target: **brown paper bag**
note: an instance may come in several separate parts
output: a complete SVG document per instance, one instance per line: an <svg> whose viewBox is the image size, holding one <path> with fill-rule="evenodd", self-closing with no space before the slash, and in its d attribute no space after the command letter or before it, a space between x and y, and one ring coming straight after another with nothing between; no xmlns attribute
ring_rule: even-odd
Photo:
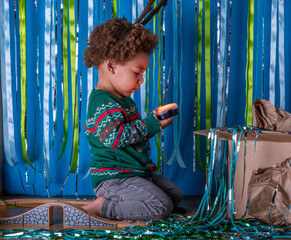
<svg viewBox="0 0 291 240"><path fill-rule="evenodd" d="M260 169L253 172L252 176L249 183L248 193L249 195L248 214L254 217L259 220L269 224L278 225L291 225L291 209L289 209L291 206L291 157L282 162L268 168Z"/></svg>
<svg viewBox="0 0 291 240"><path fill-rule="evenodd" d="M268 129L276 131L291 131L291 114L281 109L274 107L272 103L266 100L262 99L256 99L253 105L253 126L257 126L256 127Z"/></svg>

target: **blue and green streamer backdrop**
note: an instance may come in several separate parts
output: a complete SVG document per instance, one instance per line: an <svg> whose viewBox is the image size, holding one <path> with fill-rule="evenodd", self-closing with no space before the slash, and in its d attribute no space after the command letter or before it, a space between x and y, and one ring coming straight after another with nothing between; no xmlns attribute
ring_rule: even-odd
<svg viewBox="0 0 291 240"><path fill-rule="evenodd" d="M291 68L287 67L291 59L291 44L284 44L290 42L291 22L287 20L291 12L291 2L284 0L255 0L241 1L219 0L168 0L167 6L160 11L145 27L160 35L161 43L151 57L151 63L145 75L145 85L142 91L132 96L143 114L150 112L162 102L167 103L175 101L180 105L180 116L175 117L174 124L161 134L151 140L152 152L152 159L160 164L161 158L171 159L170 164L161 164L164 175L177 183L182 189L185 195L203 195L205 178L201 167L205 158L206 141L201 137L197 143L193 137L193 130L215 127L242 125L251 125L251 105L256 98L263 98L271 101L275 106L291 112ZM125 17L133 23L147 4L147 0L95 0L91 1L69 0L0 0L0 32L1 80L3 115L2 121L5 159L3 168L4 186L4 193L52 196L61 195L72 195L76 196L93 195L90 179L87 174L91 156L83 127L85 120L88 95L98 80L98 70L86 68L82 60L89 32L97 25L114 16ZM154 6L161 2L157 0Z"/></svg>

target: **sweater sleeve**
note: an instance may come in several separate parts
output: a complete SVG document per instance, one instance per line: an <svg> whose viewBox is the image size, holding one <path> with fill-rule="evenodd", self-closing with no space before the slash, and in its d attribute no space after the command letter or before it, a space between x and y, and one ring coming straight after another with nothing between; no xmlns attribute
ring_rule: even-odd
<svg viewBox="0 0 291 240"><path fill-rule="evenodd" d="M97 109L94 119L91 123L86 121L85 128L88 134L93 134L104 146L112 148L121 148L126 146L130 144L134 144L141 141L146 141L155 134L160 131L160 126L159 122L153 114L151 114L147 117L142 120L138 112L133 112L129 116L119 103L114 103L114 104L106 106L106 108Z"/></svg>
<svg viewBox="0 0 291 240"><path fill-rule="evenodd" d="M143 119L144 124L147 126L147 127L149 131L149 136L151 137L155 135L157 133L161 131L161 127L159 122L155 115L152 112L150 115Z"/></svg>

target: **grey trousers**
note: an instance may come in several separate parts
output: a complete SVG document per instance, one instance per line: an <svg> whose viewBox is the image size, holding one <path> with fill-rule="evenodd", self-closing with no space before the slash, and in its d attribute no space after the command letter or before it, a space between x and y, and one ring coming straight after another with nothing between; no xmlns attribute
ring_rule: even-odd
<svg viewBox="0 0 291 240"><path fill-rule="evenodd" d="M158 174L154 174L151 178L146 179L141 177L137 177L114 179L105 180L98 185L94 190L97 197L105 197L102 207L102 217L112 219L118 219L136 221L145 221L162 219L170 215L174 207L178 206L182 199L182 192L178 186L170 180Z"/></svg>

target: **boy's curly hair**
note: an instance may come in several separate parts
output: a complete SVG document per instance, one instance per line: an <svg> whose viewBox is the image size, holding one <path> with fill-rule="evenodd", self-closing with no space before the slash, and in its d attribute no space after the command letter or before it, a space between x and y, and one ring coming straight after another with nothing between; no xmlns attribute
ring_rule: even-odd
<svg viewBox="0 0 291 240"><path fill-rule="evenodd" d="M132 59L137 54L142 52L150 54L152 53L157 44L158 39L158 35L153 35L149 30L145 29L142 25L129 23L125 18L115 18L109 20L105 23L98 26L93 29L87 42L88 47L84 52L84 61L87 68L94 66L97 68L106 60L111 59L115 60L117 63L122 64Z"/></svg>

